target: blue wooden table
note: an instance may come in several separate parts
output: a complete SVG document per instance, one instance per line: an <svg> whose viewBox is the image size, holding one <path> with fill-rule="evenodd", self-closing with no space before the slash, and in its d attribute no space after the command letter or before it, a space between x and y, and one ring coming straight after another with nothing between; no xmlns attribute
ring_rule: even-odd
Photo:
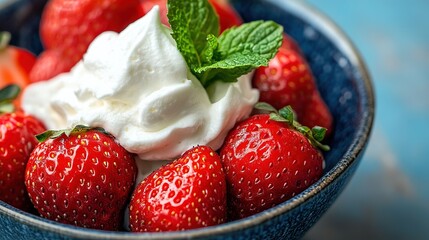
<svg viewBox="0 0 429 240"><path fill-rule="evenodd" d="M332 19L353 41L365 60L373 79L376 93L376 115L373 133L366 153L357 172L346 189L333 206L311 231L305 236L305 240L322 239L378 239L429 239L429 67L429 1L425 0L350 0L346 1L336 0L306 0L312 5Z"/></svg>

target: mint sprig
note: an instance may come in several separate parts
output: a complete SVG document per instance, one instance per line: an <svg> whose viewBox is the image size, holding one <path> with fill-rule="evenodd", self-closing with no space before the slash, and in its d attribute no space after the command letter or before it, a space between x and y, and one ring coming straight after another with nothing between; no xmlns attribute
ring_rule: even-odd
<svg viewBox="0 0 429 240"><path fill-rule="evenodd" d="M176 0L168 0L168 14L169 22L173 32L172 35L176 42L179 50L182 54L189 67L191 72L199 79L203 86L207 87L215 81L234 82L241 76L260 66L267 66L269 62L277 52L282 42L283 36L283 27L272 21L256 21L243 24L241 26L231 28L225 31L219 36L219 19L213 8L207 0L194 0L190 1Z"/></svg>
<svg viewBox="0 0 429 240"><path fill-rule="evenodd" d="M188 66L192 69L196 67L204 64L205 60L203 56L208 54L206 53L211 47L212 41L208 41L209 36L219 36L219 25L217 16L214 10L208 2L207 0L194 0L190 1L176 0L168 0L168 17L170 25L173 31L172 35L176 42L178 48L187 62Z"/></svg>

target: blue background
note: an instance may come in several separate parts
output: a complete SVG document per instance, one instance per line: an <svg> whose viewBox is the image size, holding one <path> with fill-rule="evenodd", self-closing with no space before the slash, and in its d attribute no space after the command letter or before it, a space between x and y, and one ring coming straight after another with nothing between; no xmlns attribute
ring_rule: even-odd
<svg viewBox="0 0 429 240"><path fill-rule="evenodd" d="M429 0L410 0L406 1L392 0L307 0L308 3L329 17L345 32L354 43L366 62L375 86L376 98L376 118L370 143L359 168L348 186L333 206L305 236L304 240L323 239L429 239L429 146L428 142L429 130Z"/></svg>

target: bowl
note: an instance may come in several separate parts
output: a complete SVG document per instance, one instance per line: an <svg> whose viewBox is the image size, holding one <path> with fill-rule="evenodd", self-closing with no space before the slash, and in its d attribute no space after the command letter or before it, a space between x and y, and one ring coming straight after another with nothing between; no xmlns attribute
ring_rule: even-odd
<svg viewBox="0 0 429 240"><path fill-rule="evenodd" d="M302 237L320 218L334 202L345 187L358 167L368 142L373 124L375 109L373 86L364 62L352 43L338 27L325 16L302 1L262 0L232 0L231 2L245 21L261 19L273 20L284 26L285 31L297 41L307 59L316 78L320 92L333 114L335 121L334 131L329 143L332 150L325 154L326 166L323 177L303 192L277 206L247 218L211 227L179 232L147 233L113 232L81 228L54 222L19 210L5 203L0 201L0 235L2 239L149 239L297 239ZM13 43L31 50L37 54L42 50L37 31L41 10L46 0L12 1L0 0L0 30L10 30L13 35Z"/></svg>

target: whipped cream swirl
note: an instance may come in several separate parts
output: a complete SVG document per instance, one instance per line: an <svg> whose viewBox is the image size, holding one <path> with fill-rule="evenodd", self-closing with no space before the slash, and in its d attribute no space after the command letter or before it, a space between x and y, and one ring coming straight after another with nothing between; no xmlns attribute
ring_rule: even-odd
<svg viewBox="0 0 429 240"><path fill-rule="evenodd" d="M236 123L248 116L259 97L258 91L251 88L250 81L251 75L241 76L236 83L215 82L207 91L190 72L186 63L178 49L169 29L160 23L159 8L157 6L142 18L131 24L119 34L114 32L104 32L93 41L84 57L70 72L59 75L55 78L28 86L24 93L22 102L24 111L37 117L51 129L63 129L79 124L102 127L115 136L121 145L130 152L137 154L141 160L165 160L174 159L191 147L198 145L207 145L216 150L221 146L227 133Z"/></svg>

